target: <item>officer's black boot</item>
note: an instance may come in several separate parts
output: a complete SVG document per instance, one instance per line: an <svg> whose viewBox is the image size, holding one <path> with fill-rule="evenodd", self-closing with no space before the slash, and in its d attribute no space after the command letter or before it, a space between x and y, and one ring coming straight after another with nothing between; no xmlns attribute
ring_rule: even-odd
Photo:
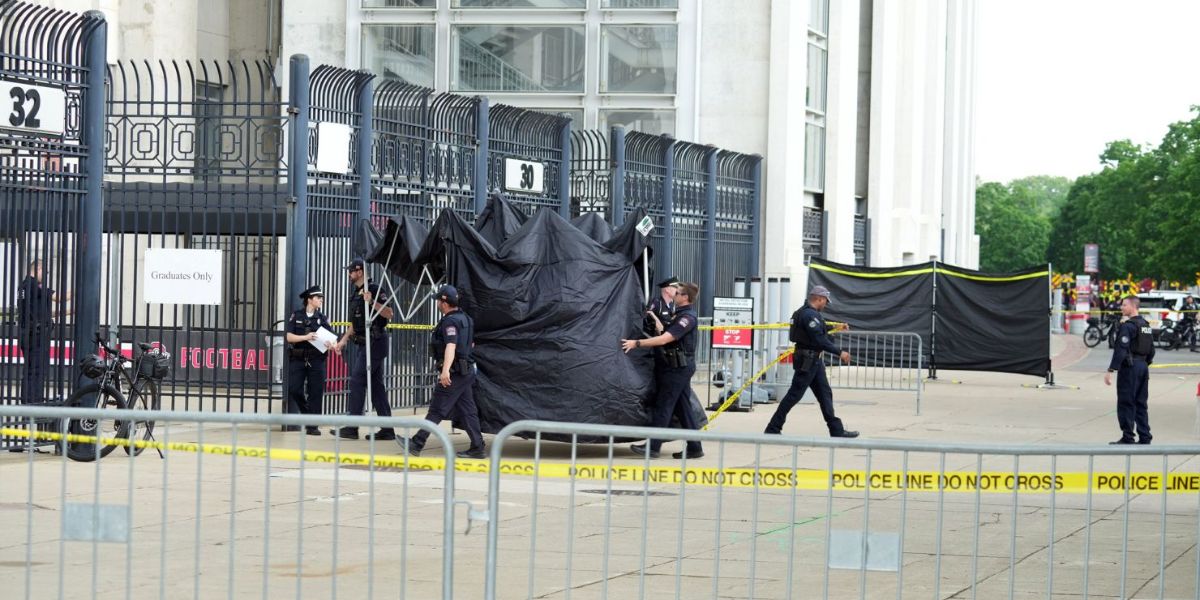
<svg viewBox="0 0 1200 600"><path fill-rule="evenodd" d="M300 431L300 426L296 425L285 425L281 427L281 431L286 432L296 432Z"/></svg>
<svg viewBox="0 0 1200 600"><path fill-rule="evenodd" d="M359 436L357 428L353 427L341 427L343 428L331 429L330 434L343 439L358 440Z"/></svg>
<svg viewBox="0 0 1200 600"><path fill-rule="evenodd" d="M466 450L457 452L456 456L460 458L479 459L485 459L487 456L484 447L475 448L473 447Z"/></svg>
<svg viewBox="0 0 1200 600"><path fill-rule="evenodd" d="M420 456L423 447L417 443L414 439L403 437L394 437L395 441L400 448L402 454L406 454L412 456Z"/></svg>
<svg viewBox="0 0 1200 600"><path fill-rule="evenodd" d="M306 426L306 434L308 435L317 436L321 435L318 426Z"/></svg>
<svg viewBox="0 0 1200 600"><path fill-rule="evenodd" d="M394 428L382 428L376 432L365 436L365 440L388 441L395 440L396 436L394 432Z"/></svg>

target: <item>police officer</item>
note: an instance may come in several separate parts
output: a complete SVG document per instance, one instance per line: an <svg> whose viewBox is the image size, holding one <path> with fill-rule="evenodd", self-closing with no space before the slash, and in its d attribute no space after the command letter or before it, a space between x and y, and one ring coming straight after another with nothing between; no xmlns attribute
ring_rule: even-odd
<svg viewBox="0 0 1200 600"><path fill-rule="evenodd" d="M1111 374L1117 372L1117 415L1123 437L1110 444L1150 444L1152 439L1148 417L1148 399L1149 367L1155 355L1151 328L1148 322L1139 315L1140 301L1136 296L1128 296L1121 302L1121 309L1124 319L1117 331L1115 349L1104 379L1106 385L1111 385Z"/></svg>
<svg viewBox="0 0 1200 600"><path fill-rule="evenodd" d="M339 352L352 342L352 349L350 363L350 390L348 409L350 415L361 416L365 406L368 377L370 378L371 401L377 415L383 417L390 417L391 413L383 378L383 373L388 353L388 341L385 334L387 325L394 312L388 305L390 298L379 286L366 278L364 261L360 258L352 261L346 268L350 282L356 287L350 299L350 326L338 343L337 348ZM344 427L330 431L342 439L359 439L357 427ZM373 434L367 434L366 439L385 440L395 440L394 428L386 427ZM368 309L374 317L368 328L366 320ZM368 374L368 344L370 352L370 368Z"/></svg>
<svg viewBox="0 0 1200 600"><path fill-rule="evenodd" d="M52 307L54 292L42 285L43 271L41 259L30 262L27 276L21 281L18 291L18 323L19 329L18 344L22 353L25 366L22 393L23 403L39 403L43 401L45 375L49 365L49 338L52 326Z"/></svg>
<svg viewBox="0 0 1200 600"><path fill-rule="evenodd" d="M622 348L627 353L636 348L663 348L655 357L655 369L656 389L651 423L651 427L664 428L669 426L673 415L677 417L682 427L696 431L700 428L691 410L690 395L690 381L695 372L696 328L699 321L693 304L699 293L698 287L693 283L680 283L673 297L675 304L675 315L664 333L647 339L621 340ZM642 456L658 457L663 440L651 439L648 444L636 444L631 446L631 451ZM700 458L704 455L700 441L688 441L685 450L687 458ZM685 452L676 452L672 457L679 459L684 457Z"/></svg>
<svg viewBox="0 0 1200 600"><path fill-rule="evenodd" d="M326 354L309 342L317 338L316 332L323 328L329 331L330 325L322 310L324 295L319 286L314 285L299 294L305 306L293 312L288 318L286 340L288 344L288 413L321 414L323 393L326 379ZM319 427L306 426L307 435L320 435ZM284 426L283 431L299 431L299 426ZM334 343L327 341L323 344L327 350L336 348Z"/></svg>
<svg viewBox="0 0 1200 600"><path fill-rule="evenodd" d="M1192 327L1188 342L1191 352L1197 352L1196 343L1197 333L1196 328L1198 311L1200 311L1200 306L1197 305L1192 295L1188 294L1185 298L1180 309L1182 315L1180 321L1180 330L1185 329L1187 323L1191 323Z"/></svg>
<svg viewBox="0 0 1200 600"><path fill-rule="evenodd" d="M456 424L464 428L470 440L470 446L467 450L458 452L457 456L463 458L481 459L486 457L477 408L473 395L476 370L473 354L475 326L473 320L459 308L460 299L457 289L450 285L442 285L436 295L438 308L442 316L432 334L430 349L439 376L426 418L435 425L452 416ZM397 442L403 451L418 457L430 434L428 430L421 430L410 439L398 438Z"/></svg>
<svg viewBox="0 0 1200 600"><path fill-rule="evenodd" d="M651 299L648 306L643 331L649 338L662 334L666 327L673 319L675 311L675 298L679 284L677 277L671 277L657 284L661 294Z"/></svg>
<svg viewBox="0 0 1200 600"><path fill-rule="evenodd" d="M805 305L793 314L791 331L789 336L796 344L793 365L795 370L790 387L778 406L765 431L768 434L781 434L789 411L800 401L806 389L811 388L818 401L823 416L831 436L850 438L858 437L858 432L845 429L841 420L835 416L831 389L826 376L825 367L821 355L822 351L837 355L844 364L849 364L851 358L849 353L840 349L827 335L828 327L821 313L830 301L830 292L823 286L817 285L810 291Z"/></svg>

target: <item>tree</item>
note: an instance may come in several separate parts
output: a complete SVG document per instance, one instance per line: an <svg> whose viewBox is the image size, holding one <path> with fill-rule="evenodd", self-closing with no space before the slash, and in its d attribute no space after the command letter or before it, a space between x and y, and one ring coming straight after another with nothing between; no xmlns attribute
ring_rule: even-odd
<svg viewBox="0 0 1200 600"><path fill-rule="evenodd" d="M1051 228L1050 222L1065 201L1071 182L1067 178L1048 176L1034 176L1012 181L1007 185L996 182L989 182L976 186L976 231L980 238L980 268L985 271L1000 272L1014 271L1045 263Z"/></svg>

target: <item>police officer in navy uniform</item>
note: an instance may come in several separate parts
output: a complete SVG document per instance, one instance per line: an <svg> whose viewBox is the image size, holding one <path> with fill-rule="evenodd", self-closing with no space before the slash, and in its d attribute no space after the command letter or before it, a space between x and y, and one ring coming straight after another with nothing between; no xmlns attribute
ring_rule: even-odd
<svg viewBox="0 0 1200 600"><path fill-rule="evenodd" d="M837 355L844 364L849 364L851 358L849 353L840 349L828 336L828 327L820 312L830 303L830 292L823 286L814 286L810 292L806 304L794 314L791 335L796 345L793 364L795 370L790 387L778 406L765 430L766 434L781 434L789 411L801 400L806 389L811 388L818 401L822 415L832 437L854 438L860 434L856 431L846 430L841 420L835 416L831 389L827 379L821 352Z"/></svg>
<svg viewBox="0 0 1200 600"><path fill-rule="evenodd" d="M19 285L17 307L19 332L18 344L22 354L25 367L22 391L23 403L41 403L43 399L46 372L49 366L49 339L52 329L52 305L55 291L49 289L42 283L43 269L41 260L33 260L29 266L29 272Z"/></svg>
<svg viewBox="0 0 1200 600"><path fill-rule="evenodd" d="M1188 341L1191 352L1197 352L1196 342L1197 338L1197 324L1198 312L1200 312L1200 306L1197 305L1192 295L1188 294L1183 301L1181 308L1180 330L1184 329L1187 322L1189 322L1193 325Z"/></svg>
<svg viewBox="0 0 1200 600"><path fill-rule="evenodd" d="M655 372L656 386L651 425L658 428L667 428L673 416L677 416L682 427L693 430L700 429L691 410L690 393L690 381L696 370L695 356L698 319L693 303L698 296L698 287L693 283L680 283L675 297L675 314L664 332L648 339L622 340L622 348L627 353L636 348L663 348L655 357ZM659 454L663 440L651 439L648 444L634 444L630 450L637 454L656 458ZM685 448L687 459L701 458L704 454L701 443L697 441L688 441ZM676 452L672 457L679 459L684 457L685 452Z"/></svg>
<svg viewBox="0 0 1200 600"><path fill-rule="evenodd" d="M477 408L473 395L473 387L476 377L476 369L473 353L475 327L472 319L459 308L459 293L452 285L442 285L436 295L439 312L443 315L432 333L430 352L439 375L426 419L435 425L452 416L457 427L461 425L470 438L470 446L467 450L458 452L457 456L463 458L482 459L486 457ZM410 439L397 438L402 451L418 457L431 433L422 429Z"/></svg>
<svg viewBox="0 0 1200 600"><path fill-rule="evenodd" d="M1123 437L1110 444L1150 444L1152 439L1148 417L1148 399L1149 367L1155 356L1151 327L1145 319L1139 315L1140 301L1136 296L1128 296L1121 302L1121 310L1124 320L1118 327L1114 352L1104 379L1106 385L1111 385L1111 374L1117 372L1117 416Z"/></svg>
<svg viewBox="0 0 1200 600"><path fill-rule="evenodd" d="M680 284L676 277L671 277L657 284L661 294L651 299L647 309L647 314L644 325L644 332L648 337L653 337L663 333L667 325L672 322L676 308L675 303L675 297L677 293L677 289Z"/></svg>
<svg viewBox="0 0 1200 600"><path fill-rule="evenodd" d="M394 312L388 305L390 298L379 286L366 278L364 261L360 258L353 260L346 268L350 282L356 287L350 299L350 326L337 345L338 352L351 343L350 374L351 378L348 411L351 416L362 416L365 406L368 376L371 384L371 401L377 415L383 417L391 416L383 376L388 354L387 325ZM358 429L354 427L344 427L330 431L342 439L359 439ZM385 440L395 440L394 428L386 427L373 434L367 434L366 439ZM370 338L370 367L368 375L367 355L368 337ZM368 308L374 316L368 328L366 321Z"/></svg>
<svg viewBox="0 0 1200 600"><path fill-rule="evenodd" d="M299 294L305 306L293 312L288 318L286 338L288 345L288 413L321 414L323 394L326 380L326 354L314 346L311 341L316 339L318 329L331 329L328 319L321 311L324 295L320 287L315 285ZM320 435L319 427L306 426L307 435ZM283 431L299 431L299 426L284 426ZM324 345L327 351L335 348L335 343L327 341Z"/></svg>

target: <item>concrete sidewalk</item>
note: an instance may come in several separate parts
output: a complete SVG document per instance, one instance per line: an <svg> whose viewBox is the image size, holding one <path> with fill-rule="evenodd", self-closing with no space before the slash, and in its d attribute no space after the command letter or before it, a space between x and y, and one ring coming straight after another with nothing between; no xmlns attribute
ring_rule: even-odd
<svg viewBox="0 0 1200 600"><path fill-rule="evenodd" d="M505 476L499 499L499 598L628 597L745 598L831 597L998 598L1079 598L1086 580L1091 597L1160 597L1196 598L1197 494L1112 494L904 493L898 490L824 491L702 487ZM3 597L91 596L104 598L155 597L437 597L443 582L445 474L168 452L166 461L149 452L131 461L119 450L96 464L73 463L45 455L0 455L0 578L13 583ZM958 443L1089 445L1116 439L1115 390L1102 385L1107 351L1084 349L1079 337L1054 336L1052 350L1058 383L1073 387L1037 389L1037 377L946 371L927 385L919 417L911 393L835 390L838 415L866 438ZM812 448L801 438L785 445L708 444L706 456L689 466L880 470L1021 471L1200 472L1195 456L1050 459ZM1173 367L1152 374L1150 412L1156 444L1195 444L1196 386L1200 369ZM368 453L368 443L241 427L159 424L159 440L281 447ZM883 536L871 543L880 552L889 543L903 543L901 572L827 569L827 536L840 540L864 529ZM131 507L128 543L64 541L64 513L75 504ZM453 543L455 598L481 597L486 541L483 522L465 536L466 509L458 508ZM511 440L505 447L506 459L608 464L609 446ZM775 405L759 405L753 412L724 414L716 422L715 431L761 433ZM818 408L801 404L789 416L786 435L825 439ZM482 509L487 501L487 476L458 471L453 496ZM613 465L644 465L619 443L611 449ZM377 451L394 455L395 445L380 442ZM460 450L467 445L464 434L451 437ZM676 442L664 446L664 456L682 447ZM679 466L665 457L650 466ZM1184 355L1159 357L1186 365ZM438 456L436 443L425 454Z"/></svg>

